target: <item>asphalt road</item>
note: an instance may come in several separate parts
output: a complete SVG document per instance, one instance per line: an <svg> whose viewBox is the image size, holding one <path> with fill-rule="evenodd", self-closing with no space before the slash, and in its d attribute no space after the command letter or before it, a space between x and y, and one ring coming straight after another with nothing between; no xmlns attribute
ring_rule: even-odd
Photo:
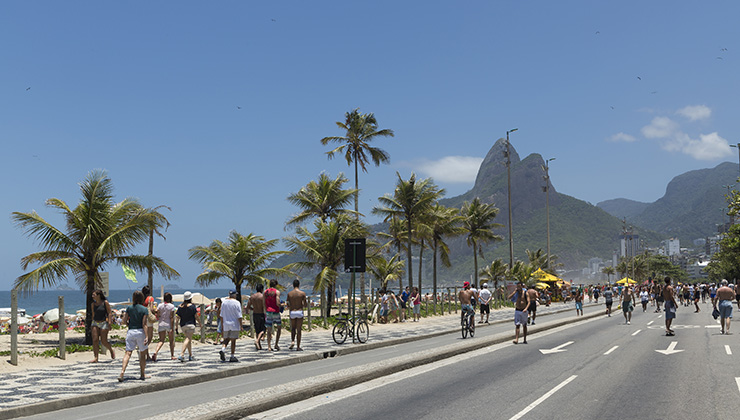
<svg viewBox="0 0 740 420"><path fill-rule="evenodd" d="M740 419L740 325L735 325L735 335L720 335L719 324L711 316L711 306L703 303L701 313L693 313L693 306L680 308L673 327L676 332L674 337L665 336L663 314L642 311L639 305L630 325L626 325L620 310L610 318L602 317L532 336L527 345L501 344L387 377L256 415L250 418L331 419L374 419L382 418L417 419L482 418L505 419L632 419ZM540 351L549 349L562 350L544 354Z"/></svg>
<svg viewBox="0 0 740 420"><path fill-rule="evenodd" d="M120 416L129 419L148 418L229 397L235 396L254 391L367 363L386 360L398 356L424 350L433 349L461 340L460 332L356 353L347 355L249 374L241 375L193 385L144 394L31 416L26 418L57 420L73 419L78 420L87 420L115 416ZM477 329L475 339L503 332L513 332L513 323L494 324ZM539 323L562 319L573 316L575 311L538 317ZM239 345L253 345L247 340L240 340ZM587 314L601 309L586 307ZM214 349L214 358L218 357Z"/></svg>

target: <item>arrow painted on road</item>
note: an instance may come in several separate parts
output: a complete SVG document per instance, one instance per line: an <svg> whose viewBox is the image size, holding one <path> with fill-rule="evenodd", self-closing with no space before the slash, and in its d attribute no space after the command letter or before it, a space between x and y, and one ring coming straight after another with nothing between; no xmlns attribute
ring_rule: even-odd
<svg viewBox="0 0 740 420"><path fill-rule="evenodd" d="M543 354L548 354L562 352L567 351L562 348L574 343L573 341L570 341L563 344L552 349L540 349L539 351Z"/></svg>
<svg viewBox="0 0 740 420"><path fill-rule="evenodd" d="M676 347L678 342L673 340L666 350L654 350L657 352L667 355L678 353L683 351L685 350L675 350L675 346Z"/></svg>

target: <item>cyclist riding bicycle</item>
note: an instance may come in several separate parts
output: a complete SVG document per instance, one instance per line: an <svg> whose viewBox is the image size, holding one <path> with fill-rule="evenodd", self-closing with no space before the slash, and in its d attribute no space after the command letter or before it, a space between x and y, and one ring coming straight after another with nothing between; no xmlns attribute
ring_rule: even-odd
<svg viewBox="0 0 740 420"><path fill-rule="evenodd" d="M461 303L461 325L464 325L465 317L469 315L474 315L474 311L472 305L472 300L475 299L475 293L470 288L470 282L465 281L463 285L463 289L460 291L458 296Z"/></svg>

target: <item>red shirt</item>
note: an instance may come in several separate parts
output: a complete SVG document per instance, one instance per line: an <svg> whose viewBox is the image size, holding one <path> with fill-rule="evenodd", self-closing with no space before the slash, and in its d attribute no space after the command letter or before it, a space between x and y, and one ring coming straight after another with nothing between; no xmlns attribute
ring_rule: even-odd
<svg viewBox="0 0 740 420"><path fill-rule="evenodd" d="M274 288L269 288L264 292L265 300L265 304L267 312L279 312L279 307L277 299L277 290Z"/></svg>

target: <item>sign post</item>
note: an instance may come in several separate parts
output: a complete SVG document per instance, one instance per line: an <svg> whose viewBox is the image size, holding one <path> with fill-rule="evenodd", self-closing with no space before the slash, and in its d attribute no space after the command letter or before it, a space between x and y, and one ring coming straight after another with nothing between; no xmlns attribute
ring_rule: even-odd
<svg viewBox="0 0 740 420"><path fill-rule="evenodd" d="M351 273L350 290L348 293L348 299L351 299L351 316L353 320L355 316L355 273L359 272L363 274L366 270L366 238L356 238L354 239L345 239L345 272ZM354 341L356 337L353 330L352 336Z"/></svg>

